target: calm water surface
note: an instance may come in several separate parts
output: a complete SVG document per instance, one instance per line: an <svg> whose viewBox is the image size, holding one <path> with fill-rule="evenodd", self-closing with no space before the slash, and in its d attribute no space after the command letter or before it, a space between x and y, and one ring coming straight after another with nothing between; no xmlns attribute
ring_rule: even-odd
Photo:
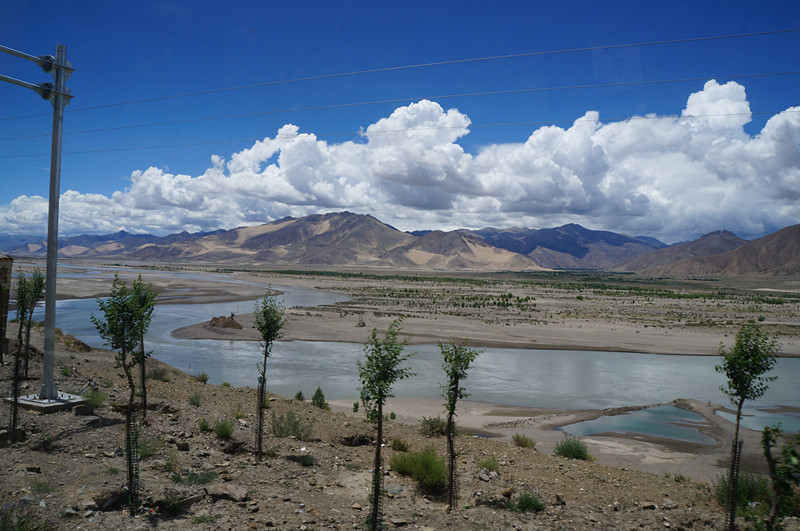
<svg viewBox="0 0 800 531"><path fill-rule="evenodd" d="M471 399L502 404L552 408L594 409L668 402L676 398L689 398L725 404L729 401L719 390L725 379L714 371L717 357L656 355L614 352L508 349L490 348L478 357L465 383ZM252 312L256 301L245 302L181 305L159 304L146 339L146 347L158 359L189 373L207 372L210 383L228 382L235 386L256 386L256 370L261 356L258 342L174 339L171 335L172 330L207 320L214 316ZM300 389L308 397L320 385L328 399L358 398L357 361L363 358L363 344L289 341L275 343L267 368L267 386L269 391L285 396L293 396ZM394 389L397 397L440 398L441 356L436 345L409 346L407 351L416 352L410 363L417 376L397 383ZM786 429L786 414L765 415L754 407L790 406L800 408L800 359L779 359L776 372L779 377L760 401L748 404L748 414L759 413L757 423L766 418L783 420ZM90 313L99 313L95 299L58 301L56 325L93 346L102 347L103 342L89 320ZM285 293L280 296L286 306L313 306L347 300L344 296L308 289L272 285Z"/></svg>

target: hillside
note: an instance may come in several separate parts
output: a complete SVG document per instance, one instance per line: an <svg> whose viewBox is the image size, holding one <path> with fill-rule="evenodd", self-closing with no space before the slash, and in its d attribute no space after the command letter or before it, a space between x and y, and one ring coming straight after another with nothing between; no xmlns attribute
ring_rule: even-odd
<svg viewBox="0 0 800 531"><path fill-rule="evenodd" d="M487 228L471 232L480 236L493 245L507 250L526 255L543 267L558 269L604 269L654 249L663 248L664 244L652 238L640 237L632 237L608 231L597 231L588 229L576 224L569 224L549 229L530 229L522 228L500 229Z"/></svg>
<svg viewBox="0 0 800 531"><path fill-rule="evenodd" d="M638 272L651 268L664 267L682 260L693 258L711 256L724 253L735 249L747 243L747 241L728 231L714 231L696 240L681 243L658 249L640 255L639 256L615 268L620 270Z"/></svg>
<svg viewBox="0 0 800 531"><path fill-rule="evenodd" d="M728 277L737 276L787 276L800 274L800 223L778 231L740 246L733 250L717 255L685 259L666 266L646 268L640 272L645 275L656 276Z"/></svg>

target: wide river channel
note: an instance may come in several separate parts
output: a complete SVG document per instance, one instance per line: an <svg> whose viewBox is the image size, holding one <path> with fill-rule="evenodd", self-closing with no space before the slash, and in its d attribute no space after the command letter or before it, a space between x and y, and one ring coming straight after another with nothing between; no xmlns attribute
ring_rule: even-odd
<svg viewBox="0 0 800 531"><path fill-rule="evenodd" d="M565 409L590 409L662 403L678 398L690 398L722 404L730 403L719 389L726 379L713 369L720 360L715 356L688 356L586 351L487 348L477 359L465 384L471 400L519 406ZM207 372L210 384L227 382L234 386L256 386L257 366L261 356L259 342L218 340L190 340L173 338L170 333L177 328L209 320L212 316L251 313L256 301L206 304L158 304L146 339L146 347L158 359L191 374ZM363 359L363 344L329 342L281 341L274 345L267 369L267 387L270 392L289 397L301 389L308 398L319 385L328 399L357 399L358 385L357 360ZM786 431L797 431L800 424L798 414L777 414L768 410L782 405L800 409L800 358L781 358L774 371L778 378L760 401L748 404L748 412L755 415L743 423L755 429L781 420ZM396 383L394 390L397 397L440 398L441 356L437 345L416 345L407 348L415 354L410 362L416 377ZM57 301L57 327L95 347L105 346L88 318L92 313L100 314L95 299ZM345 296L304 288L272 285L283 293L280 297L287 307L325 305L345 300ZM39 309L35 319L43 319L43 309Z"/></svg>

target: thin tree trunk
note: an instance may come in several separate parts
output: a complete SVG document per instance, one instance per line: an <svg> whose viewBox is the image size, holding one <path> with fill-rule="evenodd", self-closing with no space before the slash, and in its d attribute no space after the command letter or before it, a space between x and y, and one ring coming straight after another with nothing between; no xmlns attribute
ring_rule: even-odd
<svg viewBox="0 0 800 531"><path fill-rule="evenodd" d="M451 511L457 509L457 500L458 496L456 480L456 465L455 440L453 412L449 410L447 420L447 437L448 459L449 503L448 510Z"/></svg>
<svg viewBox="0 0 800 531"><path fill-rule="evenodd" d="M146 381L146 367L145 363L146 357L144 347L144 335L140 339L141 358L140 361L141 401L142 418L146 419L147 404Z"/></svg>
<svg viewBox="0 0 800 531"><path fill-rule="evenodd" d="M265 388L266 380L266 362L268 357L269 345L266 345L265 347L263 360L258 381L259 383L257 398L257 421L255 442L256 452L256 457L257 461L261 461L262 457L262 450L264 415Z"/></svg>
<svg viewBox="0 0 800 531"><path fill-rule="evenodd" d="M370 523L370 531L376 531L381 528L380 507L382 492L381 486L382 482L382 472L381 451L383 424L383 415L382 411L383 397L379 396L377 402L377 435L373 477L372 500Z"/></svg>
<svg viewBox="0 0 800 531"><path fill-rule="evenodd" d="M135 385L130 366L127 364L126 353L123 351L121 356L122 360L122 367L128 382L130 391L128 405L126 409L126 461L128 476L128 483L129 513L134 516L138 503L138 474L136 468L136 460L138 449L134 447L135 415Z"/></svg>
<svg viewBox="0 0 800 531"><path fill-rule="evenodd" d="M728 482L729 483L728 500L728 531L735 531L736 527L735 524L737 505L737 485L738 479L737 460L739 445L739 435L741 415L744 399L740 399L737 408L735 430L731 453L731 459Z"/></svg>
<svg viewBox="0 0 800 531"><path fill-rule="evenodd" d="M32 311L27 318L25 339L24 358L24 376L27 380L28 377L29 357L29 351L30 337L32 318Z"/></svg>

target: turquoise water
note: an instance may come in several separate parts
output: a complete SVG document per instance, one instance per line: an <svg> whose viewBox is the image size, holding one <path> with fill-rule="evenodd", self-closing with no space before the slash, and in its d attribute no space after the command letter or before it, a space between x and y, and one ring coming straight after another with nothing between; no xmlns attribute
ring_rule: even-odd
<svg viewBox="0 0 800 531"><path fill-rule="evenodd" d="M587 436L608 433L625 434L623 433L637 434L648 437L665 438L699 444L713 445L716 441L712 438L700 432L698 427L709 426L703 417L693 412L672 406L659 406L612 416L603 416L596 419L573 424L557 429L576 436Z"/></svg>
<svg viewBox="0 0 800 531"><path fill-rule="evenodd" d="M780 423L783 431L787 433L793 433L800 432L800 409L796 409L792 411L780 410L776 408L760 407L758 408L751 408L746 410L741 420L741 425L746 428L753 430L761 431L765 426L773 426ZM717 414L731 422L735 422L735 413L730 413L723 411L718 411Z"/></svg>

